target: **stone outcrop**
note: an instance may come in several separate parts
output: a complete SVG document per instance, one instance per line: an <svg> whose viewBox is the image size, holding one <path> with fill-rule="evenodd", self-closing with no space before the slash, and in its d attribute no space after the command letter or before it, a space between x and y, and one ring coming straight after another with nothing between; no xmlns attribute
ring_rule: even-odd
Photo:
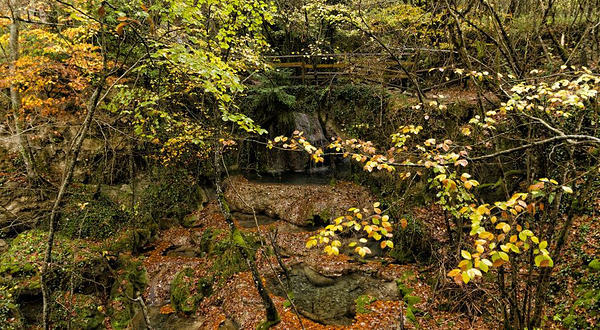
<svg viewBox="0 0 600 330"><path fill-rule="evenodd" d="M262 214L291 223L298 226L304 226L317 225L329 222L330 218L346 214L348 209L352 207L365 207L373 203L373 198L366 189L355 184L347 182L340 182L330 185L295 185L271 183L260 183L252 182L242 177L234 177L227 181L225 196L231 211L252 214L253 210L258 214Z"/></svg>

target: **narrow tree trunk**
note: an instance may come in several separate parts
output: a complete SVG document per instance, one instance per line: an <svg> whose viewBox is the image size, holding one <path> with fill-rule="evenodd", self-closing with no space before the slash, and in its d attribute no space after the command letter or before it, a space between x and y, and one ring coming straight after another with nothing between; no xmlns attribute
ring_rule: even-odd
<svg viewBox="0 0 600 330"><path fill-rule="evenodd" d="M230 229L234 241L240 253L247 263L251 271L255 285L265 307L266 319L256 328L262 330L267 329L280 322L280 318L275 306L266 288L263 283L254 260L250 255L245 242L234 222L228 206L224 198L224 194L222 190L221 178L222 170L222 146L217 141L215 144L215 157L213 166L214 168L216 194L218 203L221 211Z"/></svg>
<svg viewBox="0 0 600 330"><path fill-rule="evenodd" d="M29 184L32 185L37 181L38 176L35 168L33 154L27 136L24 131L21 123L22 117L22 100L20 91L14 78L16 75L17 70L16 68L19 57L19 38L20 30L18 14L14 3L11 1L9 5L11 16L9 44L10 55L9 68L9 73L12 78L10 86L10 90L11 106L16 134L17 134L23 160L26 167L27 177Z"/></svg>
<svg viewBox="0 0 600 330"><path fill-rule="evenodd" d="M75 138L72 144L72 149L66 158L66 165L64 169L61 184L50 215L49 229L45 252L41 272L41 278L40 282L43 296L43 329L50 330L49 316L50 310L50 292L48 286L48 277L49 267L52 261L52 251L57 224L58 214L58 210L63 197L71 181L79 153L83 142L86 136L96 110L102 89L104 85L104 78L98 87L96 87L91 97L87 106L87 113L81 128Z"/></svg>

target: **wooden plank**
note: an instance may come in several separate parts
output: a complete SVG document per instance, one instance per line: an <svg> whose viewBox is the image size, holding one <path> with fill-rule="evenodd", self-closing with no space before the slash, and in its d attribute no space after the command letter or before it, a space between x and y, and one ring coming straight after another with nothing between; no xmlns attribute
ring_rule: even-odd
<svg viewBox="0 0 600 330"><path fill-rule="evenodd" d="M344 68L350 65L347 63L334 63L332 64L318 64L317 63L316 68Z"/></svg>
<svg viewBox="0 0 600 330"><path fill-rule="evenodd" d="M278 68L300 68L304 66L304 63L302 62L288 62L284 63L270 63L274 66Z"/></svg>

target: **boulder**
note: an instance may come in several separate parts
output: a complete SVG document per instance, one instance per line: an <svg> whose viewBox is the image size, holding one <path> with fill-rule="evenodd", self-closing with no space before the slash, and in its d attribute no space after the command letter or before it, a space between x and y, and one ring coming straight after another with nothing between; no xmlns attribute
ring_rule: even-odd
<svg viewBox="0 0 600 330"><path fill-rule="evenodd" d="M333 217L347 214L348 209L352 207L362 208L371 205L374 199L366 188L347 182L340 182L330 185L297 185L270 183L260 183L252 182L242 177L234 177L227 181L225 192L225 198L231 210L243 213L252 214L253 210L258 214L262 214L291 223L298 226L312 226L326 224Z"/></svg>

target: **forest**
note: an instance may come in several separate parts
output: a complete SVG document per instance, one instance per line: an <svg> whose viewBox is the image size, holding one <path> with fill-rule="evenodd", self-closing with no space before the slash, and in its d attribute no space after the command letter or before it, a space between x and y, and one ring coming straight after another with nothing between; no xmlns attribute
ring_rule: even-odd
<svg viewBox="0 0 600 330"><path fill-rule="evenodd" d="M180 330L307 329L599 329L600 321L600 0L0 0L0 329L175 329Z"/></svg>

